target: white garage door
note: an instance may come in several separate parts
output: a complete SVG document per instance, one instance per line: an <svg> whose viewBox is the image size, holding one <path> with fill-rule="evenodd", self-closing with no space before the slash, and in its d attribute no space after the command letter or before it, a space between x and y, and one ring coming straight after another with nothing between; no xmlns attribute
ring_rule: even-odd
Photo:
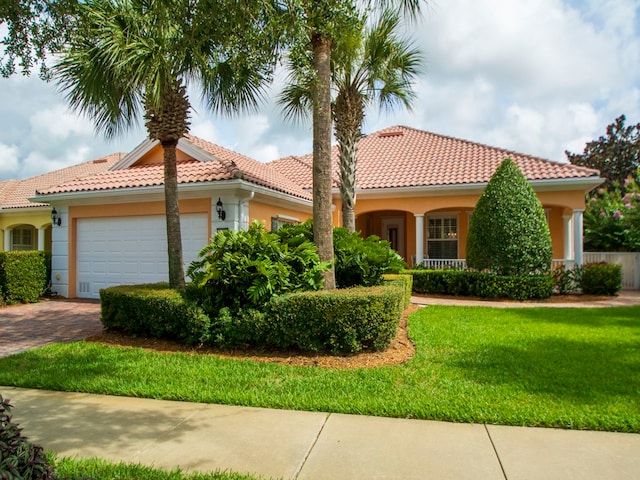
<svg viewBox="0 0 640 480"><path fill-rule="evenodd" d="M79 219L77 225L77 274L77 296L81 298L99 298L99 289L116 285L151 283L168 280L168 266L165 216L141 216L135 217L88 219ZM185 268L197 257L198 253L208 242L208 220L206 214L181 214L181 228Z"/></svg>

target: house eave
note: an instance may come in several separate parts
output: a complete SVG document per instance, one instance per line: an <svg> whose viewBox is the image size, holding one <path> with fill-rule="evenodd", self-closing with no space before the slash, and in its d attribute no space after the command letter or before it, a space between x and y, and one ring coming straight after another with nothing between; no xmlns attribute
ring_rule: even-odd
<svg viewBox="0 0 640 480"><path fill-rule="evenodd" d="M153 200L164 200L164 184L145 187L127 187L105 190L98 190L49 194L41 194L29 198L29 201L40 203L45 202L49 203L60 202L73 204L86 202L92 204L107 200L115 203L119 198L137 198L145 196ZM212 192L217 192L224 190L239 189L245 191L251 191L275 199L311 208L312 201L239 179L234 180L186 183L177 185L180 198L194 198L202 194L210 196Z"/></svg>
<svg viewBox="0 0 640 480"><path fill-rule="evenodd" d="M420 196L444 196L467 195L481 194L487 184L486 182L479 183L455 184L422 186L400 187L394 187L370 189L356 189L357 198L370 199L375 199L395 197L399 197L406 198ZM534 191L538 192L549 191L576 190L586 193L603 183L604 179L597 177L588 177L584 178L553 179L535 180L529 181ZM333 195L339 197L339 189L333 188Z"/></svg>

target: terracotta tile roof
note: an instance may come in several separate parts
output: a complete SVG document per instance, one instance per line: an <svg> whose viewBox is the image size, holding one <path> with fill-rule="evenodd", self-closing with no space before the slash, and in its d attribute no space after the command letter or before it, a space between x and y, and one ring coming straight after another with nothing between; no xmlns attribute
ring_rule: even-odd
<svg viewBox="0 0 640 480"><path fill-rule="evenodd" d="M17 180L9 180L0 184L0 209L5 209L24 208L42 206L48 204L30 202L28 198L33 197L36 191L50 188L60 184L81 179L86 178L111 168L124 154L118 153L51 172L19 181Z"/></svg>
<svg viewBox="0 0 640 480"><path fill-rule="evenodd" d="M214 157L218 161L207 161L193 160L181 161L177 164L179 184L219 181L224 181L240 179L278 191L301 198L311 200L310 194L269 166L237 153L193 136L185 136L188 142ZM108 171L89 177L68 182L49 189L39 190L39 194L53 194L77 192L111 190L123 188L159 186L164 184L164 170L162 164L145 164L131 166L127 168Z"/></svg>
<svg viewBox="0 0 640 480"><path fill-rule="evenodd" d="M469 141L436 134L403 126L394 126L363 137L358 145L357 185L359 189L453 185L487 183L501 162L508 156L517 164L528 180L545 180L579 178L598 178L599 171L566 163L561 163ZM269 164L304 188L312 187L311 154L300 157L284 157ZM334 181L338 178L337 147L332 148Z"/></svg>
<svg viewBox="0 0 640 480"><path fill-rule="evenodd" d="M212 143L193 136L188 135L186 138L189 142L198 147L222 161L226 161L232 163L241 173L244 180L298 197L310 200L312 199L310 192L306 191L302 187L285 176L268 164L262 163L241 154Z"/></svg>

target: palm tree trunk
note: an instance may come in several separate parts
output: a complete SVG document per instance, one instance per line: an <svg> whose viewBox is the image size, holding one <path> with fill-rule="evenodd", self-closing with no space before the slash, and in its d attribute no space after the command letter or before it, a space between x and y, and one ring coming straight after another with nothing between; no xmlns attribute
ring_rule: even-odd
<svg viewBox="0 0 640 480"><path fill-rule="evenodd" d="M183 266L183 259L179 210L177 169L176 160L176 150L177 142L172 142L162 143L164 158L164 184L167 234L168 261L169 275L169 284L170 288L180 291L185 291L185 280Z"/></svg>
<svg viewBox="0 0 640 480"><path fill-rule="evenodd" d="M332 44L330 39L315 34L312 39L314 66L317 76L312 93L313 105L313 233L320 260L333 262L334 257L333 244L332 201L331 135L332 122L330 89L331 85L331 76L330 61ZM335 271L332 265L330 270L324 273L324 289L335 289Z"/></svg>
<svg viewBox="0 0 640 480"><path fill-rule="evenodd" d="M343 226L351 233L355 233L355 211L356 195L355 191L356 185L356 171L357 143L360 135L348 133L337 139L339 149L340 161L340 188L342 203Z"/></svg>

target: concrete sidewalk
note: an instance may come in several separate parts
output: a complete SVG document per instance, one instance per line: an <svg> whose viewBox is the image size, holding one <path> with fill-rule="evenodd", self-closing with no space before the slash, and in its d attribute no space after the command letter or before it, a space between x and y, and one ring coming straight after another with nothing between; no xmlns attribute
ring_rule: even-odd
<svg viewBox="0 0 640 480"><path fill-rule="evenodd" d="M136 462L164 468L180 467L185 470L209 471L220 469L284 479L430 479L547 480L640 479L640 435L631 434L453 423L201 404L0 387L0 393L14 404L13 415L28 437L45 448L66 456L99 457L116 461Z"/></svg>

